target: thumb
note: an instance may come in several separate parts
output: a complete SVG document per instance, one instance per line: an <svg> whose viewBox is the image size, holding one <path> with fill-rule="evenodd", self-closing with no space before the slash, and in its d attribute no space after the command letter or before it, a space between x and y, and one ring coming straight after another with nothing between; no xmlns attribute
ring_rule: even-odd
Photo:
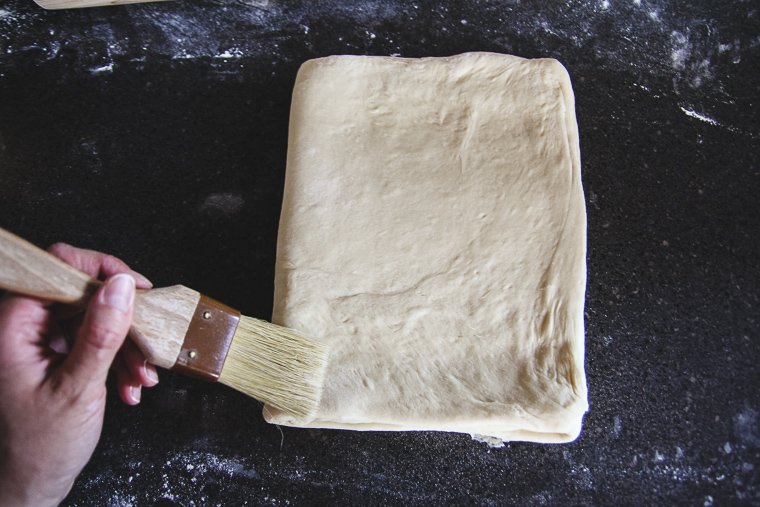
<svg viewBox="0 0 760 507"><path fill-rule="evenodd" d="M131 325L135 290L135 280L128 274L117 274L106 281L99 289L90 302L72 350L63 366L67 374L82 391L92 385L104 385L109 369L127 334Z"/></svg>

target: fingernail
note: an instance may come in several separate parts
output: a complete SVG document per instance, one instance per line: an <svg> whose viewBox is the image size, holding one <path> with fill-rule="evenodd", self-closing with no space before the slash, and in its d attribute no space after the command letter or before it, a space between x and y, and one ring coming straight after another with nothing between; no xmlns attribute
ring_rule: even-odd
<svg viewBox="0 0 760 507"><path fill-rule="evenodd" d="M130 396L132 400L136 403L139 403L141 398L141 388L137 386L130 386Z"/></svg>
<svg viewBox="0 0 760 507"><path fill-rule="evenodd" d="M134 299L135 282L133 278L126 274L118 274L109 279L106 283L103 293L103 302L107 305L122 312L128 312Z"/></svg>
<svg viewBox="0 0 760 507"><path fill-rule="evenodd" d="M146 365L144 368L146 377L152 382L153 382L153 386L159 382L159 378L157 373L153 368L149 367Z"/></svg>
<svg viewBox="0 0 760 507"><path fill-rule="evenodd" d="M138 284L142 286L142 288L152 288L153 284L148 278L141 274L136 272L132 271L132 274L138 282Z"/></svg>

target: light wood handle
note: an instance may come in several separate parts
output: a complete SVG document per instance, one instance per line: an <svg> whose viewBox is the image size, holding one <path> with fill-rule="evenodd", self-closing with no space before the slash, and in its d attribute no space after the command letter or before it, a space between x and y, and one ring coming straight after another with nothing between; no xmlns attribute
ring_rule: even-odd
<svg viewBox="0 0 760 507"><path fill-rule="evenodd" d="M52 10L72 8L78 8L93 7L137 3L144 3L156 1L165 1L163 0L34 0L36 4L45 9Z"/></svg>
<svg viewBox="0 0 760 507"><path fill-rule="evenodd" d="M32 244L0 228L0 288L17 293L84 307L101 283ZM169 368L176 362L193 315L200 299L200 293L181 285L137 292L130 336L150 362L160 367Z"/></svg>

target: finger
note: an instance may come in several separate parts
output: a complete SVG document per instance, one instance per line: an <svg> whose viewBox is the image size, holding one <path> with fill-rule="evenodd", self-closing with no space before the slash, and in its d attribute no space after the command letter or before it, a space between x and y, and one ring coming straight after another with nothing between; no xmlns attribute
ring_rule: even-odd
<svg viewBox="0 0 760 507"><path fill-rule="evenodd" d="M66 337L62 334L58 334L51 337L48 344L50 349L57 354L63 355L67 355L70 351L70 345Z"/></svg>
<svg viewBox="0 0 760 507"><path fill-rule="evenodd" d="M140 402L141 394L141 389L139 383L133 378L122 357L118 355L114 363L114 369L116 373L118 390L119 396L126 405L134 406Z"/></svg>
<svg viewBox="0 0 760 507"><path fill-rule="evenodd" d="M49 303L35 298L9 294L0 299L0 335L2 339L0 343L0 354L4 356L10 355L14 356L32 346L41 343L41 337L48 333L50 324L50 318L48 310Z"/></svg>
<svg viewBox="0 0 760 507"><path fill-rule="evenodd" d="M120 354L121 358L128 369L133 379L142 386L151 387L158 383L158 376L154 366L149 364L140 350L131 340L127 340L122 347Z"/></svg>
<svg viewBox="0 0 760 507"><path fill-rule="evenodd" d="M72 350L64 364L63 373L82 391L89 386L102 386L105 382L108 371L129 330L131 322L135 290L134 278L126 274L119 274L107 280L92 299L89 305Z"/></svg>
<svg viewBox="0 0 760 507"><path fill-rule="evenodd" d="M100 262L99 275L106 278L122 273L126 273L132 275L136 282L136 287L140 289L149 289L153 287L152 282L145 276L133 270L125 263L116 257L110 255L102 254L102 257Z"/></svg>
<svg viewBox="0 0 760 507"><path fill-rule="evenodd" d="M55 243L48 248L48 251L65 262L93 277L100 278L108 278L121 273L126 273L132 275L135 279L137 288L144 289L150 289L153 285L146 277L130 268L126 263L114 256L97 251L77 248L65 243Z"/></svg>

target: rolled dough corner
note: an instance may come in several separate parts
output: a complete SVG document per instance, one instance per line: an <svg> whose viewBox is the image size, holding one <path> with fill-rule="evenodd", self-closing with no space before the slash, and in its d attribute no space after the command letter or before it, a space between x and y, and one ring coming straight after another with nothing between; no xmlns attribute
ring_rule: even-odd
<svg viewBox="0 0 760 507"><path fill-rule="evenodd" d="M530 60L492 53L468 53L452 57L412 59L339 55L306 62L299 71L293 94L285 188L278 240L273 321L327 342L331 351L324 393L314 420L300 420L266 406L264 418L273 423L305 427L365 430L431 430L469 433L493 441L569 442L578 437L588 404L584 365L584 322L586 223L573 92L567 72L555 59Z"/></svg>

